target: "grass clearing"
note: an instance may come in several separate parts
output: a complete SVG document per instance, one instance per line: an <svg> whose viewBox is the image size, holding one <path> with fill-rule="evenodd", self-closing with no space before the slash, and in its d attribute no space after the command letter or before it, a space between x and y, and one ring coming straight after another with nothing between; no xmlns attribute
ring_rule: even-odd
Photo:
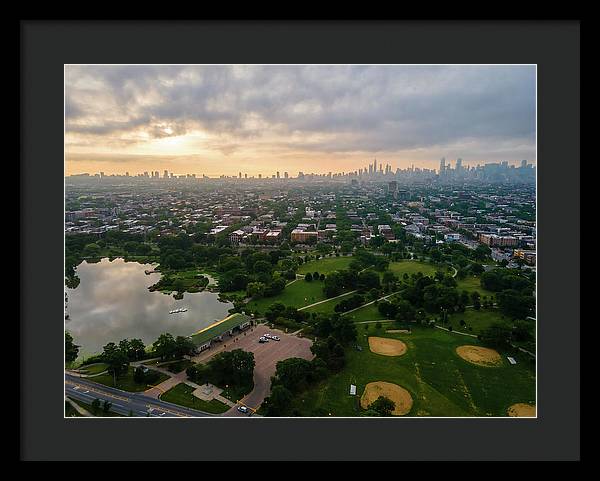
<svg viewBox="0 0 600 481"><path fill-rule="evenodd" d="M269 306L277 302L280 302L287 306L298 308L303 307L322 300L326 299L323 289L323 282L319 281L308 282L302 279L300 279L285 288L281 293L276 296L250 301L246 307L254 311L258 310L262 316Z"/></svg>
<svg viewBox="0 0 600 481"><path fill-rule="evenodd" d="M108 364L104 363L96 363L92 364L86 365L80 368L80 372L83 374L88 375L93 375L98 374L105 371L108 367Z"/></svg>
<svg viewBox="0 0 600 481"><path fill-rule="evenodd" d="M114 383L113 376L107 373L90 379L91 381L126 391L133 392L141 392L150 388L150 385L136 383L133 377L134 371L134 367L129 366L126 375L116 379L116 386ZM169 378L166 374L158 373L158 380L154 382L154 385L159 384Z"/></svg>
<svg viewBox="0 0 600 481"><path fill-rule="evenodd" d="M302 274L318 272L326 275L335 271L347 269L354 258L350 256L341 256L339 257L329 257L311 261L301 265L298 269L297 273Z"/></svg>
<svg viewBox="0 0 600 481"><path fill-rule="evenodd" d="M409 275L415 274L420 272L424 275L429 276L433 276L438 269L438 268L431 264L425 262L410 260L403 260L405 261L390 262L389 266L389 270L393 272L397 277L402 278L405 273Z"/></svg>
<svg viewBox="0 0 600 481"><path fill-rule="evenodd" d="M208 401L200 399L193 395L194 388L184 383L180 383L159 396L161 400L194 409L215 414L220 414L230 409L231 407L215 399Z"/></svg>
<svg viewBox="0 0 600 481"><path fill-rule="evenodd" d="M494 292L487 290L481 287L480 276L468 276L463 279L456 278L457 284L457 289L459 292L466 291L470 294L475 291L479 292L481 297L486 296L489 298L496 295Z"/></svg>

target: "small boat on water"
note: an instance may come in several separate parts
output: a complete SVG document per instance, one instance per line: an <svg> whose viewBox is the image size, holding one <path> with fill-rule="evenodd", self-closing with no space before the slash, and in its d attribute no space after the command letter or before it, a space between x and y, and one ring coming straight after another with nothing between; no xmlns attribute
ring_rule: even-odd
<svg viewBox="0 0 600 481"><path fill-rule="evenodd" d="M185 308L179 308L171 311L169 311L169 314L172 314L185 312L189 309Z"/></svg>

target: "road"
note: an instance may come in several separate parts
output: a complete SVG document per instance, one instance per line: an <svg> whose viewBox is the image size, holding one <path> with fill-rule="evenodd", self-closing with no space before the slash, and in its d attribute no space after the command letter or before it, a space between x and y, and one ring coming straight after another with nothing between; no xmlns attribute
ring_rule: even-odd
<svg viewBox="0 0 600 481"><path fill-rule="evenodd" d="M65 373L65 395L73 399L82 401L88 404L92 403L94 399L107 400L112 404L111 411L127 416L132 412L133 417L205 417L214 415L163 401L147 396L142 393L133 393L120 390L92 382L84 378Z"/></svg>

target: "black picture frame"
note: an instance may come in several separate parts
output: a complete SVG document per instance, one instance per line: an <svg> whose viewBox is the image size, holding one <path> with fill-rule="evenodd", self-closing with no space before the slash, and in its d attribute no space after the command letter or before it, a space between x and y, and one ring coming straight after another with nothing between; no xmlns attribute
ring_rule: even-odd
<svg viewBox="0 0 600 481"><path fill-rule="evenodd" d="M21 274L20 305L20 458L26 460L426 460L578 460L580 455L580 200L580 22L488 21L270 22L118 21L23 21L20 25L21 150L20 167ZM64 399L63 370L63 245L64 197L63 156L63 65L71 63L302 63L537 64L538 83L538 403L538 419L372 419L263 419L258 422L219 423L209 419L163 419L140 422L101 419L83 423L63 418ZM233 448L242 441L243 449Z"/></svg>

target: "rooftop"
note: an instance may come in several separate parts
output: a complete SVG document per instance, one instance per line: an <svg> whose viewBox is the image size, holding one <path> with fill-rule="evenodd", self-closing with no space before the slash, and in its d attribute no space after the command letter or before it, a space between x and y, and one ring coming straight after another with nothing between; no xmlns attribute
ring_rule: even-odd
<svg viewBox="0 0 600 481"><path fill-rule="evenodd" d="M213 324L194 333L191 337L195 345L199 346L214 338L219 336L232 329L252 319L251 318L240 313L235 313Z"/></svg>

